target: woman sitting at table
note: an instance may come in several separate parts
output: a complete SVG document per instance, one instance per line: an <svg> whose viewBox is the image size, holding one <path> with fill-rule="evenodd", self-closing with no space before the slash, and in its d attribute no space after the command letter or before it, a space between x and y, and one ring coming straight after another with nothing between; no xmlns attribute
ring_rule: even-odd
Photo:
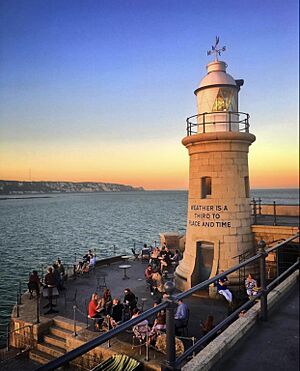
<svg viewBox="0 0 300 371"><path fill-rule="evenodd" d="M103 305L103 301L99 296L97 293L93 293L90 301L88 307L88 316L92 319L97 319L96 324L96 326L99 330L104 320L104 319L102 315L104 310Z"/></svg>
<svg viewBox="0 0 300 371"><path fill-rule="evenodd" d="M247 279L245 281L245 285L247 294L251 299L254 295L255 297L258 293L257 281L252 277L251 273L249 273Z"/></svg>
<svg viewBox="0 0 300 371"><path fill-rule="evenodd" d="M103 298L104 306L107 314L111 312L112 304L112 298L111 294L110 289L106 288L104 288Z"/></svg>
<svg viewBox="0 0 300 371"><path fill-rule="evenodd" d="M110 323L112 328L114 328L120 323L123 321L123 316L124 306L120 301L118 298L114 298L110 316Z"/></svg>

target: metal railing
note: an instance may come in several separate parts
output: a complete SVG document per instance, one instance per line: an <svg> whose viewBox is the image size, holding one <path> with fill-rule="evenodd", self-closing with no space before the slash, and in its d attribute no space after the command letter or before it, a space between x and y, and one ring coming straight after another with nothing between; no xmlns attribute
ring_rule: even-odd
<svg viewBox="0 0 300 371"><path fill-rule="evenodd" d="M166 309L166 332L167 336L166 343L166 358L165 367L172 370L179 369L184 362L208 340L212 338L220 330L234 321L242 310L247 310L255 304L255 300L249 300L238 308L224 320L218 324L208 333L197 341L179 357L176 360L175 341L175 322L174 318L176 303L179 299L187 298L197 291L205 288L214 283L218 280L248 265L252 265L259 262L260 272L260 281L261 291L255 296L261 300L261 318L266 321L268 316L267 295L273 287L273 285L266 286L266 258L269 252L279 248L285 244L300 237L298 233L284 242L265 250L266 243L260 240L258 253L250 258L226 271L198 284L186 291L175 296L174 293L175 288L174 283L169 281L165 285L165 290L168 296L165 301L153 308L147 310L137 317L121 324L117 327L84 344L49 363L38 368L39 371L47 371L53 370L63 365L88 352L98 346L108 341L117 335L164 309ZM299 260L289 269L289 273L293 270L299 268ZM276 279L278 283L286 273Z"/></svg>
<svg viewBox="0 0 300 371"><path fill-rule="evenodd" d="M227 131L244 132L249 133L249 126L250 128L249 120L250 114L242 112L222 111L216 112L207 112L200 114L194 115L186 119L187 126L186 128L188 137L194 134L201 133L220 131Z"/></svg>
<svg viewBox="0 0 300 371"><path fill-rule="evenodd" d="M23 336L20 336L18 340L18 344L19 344L18 348L21 348L21 344L25 350L33 349L33 325L31 324L29 325L25 325L18 328L13 329L15 330L10 330L10 325L7 325L7 330L6 334L0 337L5 338L6 342L6 351L9 352L10 348L10 343L12 335L17 333L19 336L22 333ZM24 330L28 328L29 329L29 333L30 335L28 339L28 333L25 334Z"/></svg>
<svg viewBox="0 0 300 371"><path fill-rule="evenodd" d="M258 224L265 217L269 217L269 220L272 224L274 226L280 225L278 220L278 218L283 216L286 218L297 218L297 215L299 221L299 205L293 204L281 204L275 201L271 203L263 203L260 197L256 199L252 198L250 205L251 205L251 210L254 221L254 224ZM282 223L281 219L280 223ZM297 214L298 211L298 216Z"/></svg>

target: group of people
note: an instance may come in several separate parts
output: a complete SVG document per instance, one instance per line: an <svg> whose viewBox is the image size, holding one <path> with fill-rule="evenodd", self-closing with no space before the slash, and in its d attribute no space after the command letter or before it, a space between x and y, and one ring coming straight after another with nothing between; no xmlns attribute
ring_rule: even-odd
<svg viewBox="0 0 300 371"><path fill-rule="evenodd" d="M226 275L225 277L220 278L215 284L217 288L217 292L221 295L223 295L230 305L232 305L233 297L232 293L229 289L228 286L230 282L229 281ZM251 273L250 272L245 280L245 287L247 295L250 299L254 297L258 294L259 290L257 283L257 282L253 277ZM224 272L222 269L220 273Z"/></svg>
<svg viewBox="0 0 300 371"><path fill-rule="evenodd" d="M75 272L81 274L89 272L91 269L95 267L96 263L96 255L93 254L91 250L87 250L89 251L83 256L82 261L79 261L76 267Z"/></svg>
<svg viewBox="0 0 300 371"><path fill-rule="evenodd" d="M149 263L144 273L147 284L150 290L151 295L158 294L162 297L164 292L164 289L162 277L164 273L164 271L169 269L172 264L175 266L179 264L180 256L179 250L176 250L174 254L170 251L165 242L161 248L156 247L151 251Z"/></svg>
<svg viewBox="0 0 300 371"><path fill-rule="evenodd" d="M124 295L123 302L118 298L112 299L111 291L107 288L105 288L102 297L97 292L93 293L90 301L88 307L88 314L89 318L96 320L96 326L100 331L105 318L105 317L109 316L109 326L112 328L116 327L119 323L124 321L125 319L129 319L137 307L137 299L134 293L127 287L124 291Z"/></svg>
<svg viewBox="0 0 300 371"><path fill-rule="evenodd" d="M55 287L59 290L64 290L64 281L66 280L66 276L65 269L60 258L59 257L55 263L47 269L47 273L44 278L44 281L41 280L36 270L34 270L30 273L28 283L28 288L30 295L30 300L33 296L33 292L35 291L38 297L40 295L40 291L41 287Z"/></svg>

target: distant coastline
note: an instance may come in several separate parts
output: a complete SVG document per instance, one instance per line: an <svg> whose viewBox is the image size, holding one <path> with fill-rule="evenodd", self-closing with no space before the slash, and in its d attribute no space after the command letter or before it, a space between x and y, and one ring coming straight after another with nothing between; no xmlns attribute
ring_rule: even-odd
<svg viewBox="0 0 300 371"><path fill-rule="evenodd" d="M102 182L65 182L43 181L14 181L0 180L0 195L6 196L21 195L32 195L47 194L70 193L83 193L106 192L121 192L140 191L144 191L143 187L135 187L128 185L119 184Z"/></svg>

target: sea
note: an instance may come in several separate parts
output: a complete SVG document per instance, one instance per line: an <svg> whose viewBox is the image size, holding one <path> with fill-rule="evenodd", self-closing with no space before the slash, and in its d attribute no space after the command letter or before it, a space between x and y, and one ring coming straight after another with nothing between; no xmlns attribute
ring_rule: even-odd
<svg viewBox="0 0 300 371"><path fill-rule="evenodd" d="M142 192L117 192L37 195L24 196L18 195L0 197L0 253L1 259L0 282L0 346L5 344L6 329L12 308L15 303L19 281L25 291L29 273L34 269L38 271L40 275L55 261L60 258L65 265L72 265L77 258L83 256L89 248L95 253L98 259L114 255L131 254L131 247L140 248L144 242L153 246L159 243L159 232L179 232L182 236L185 232L188 195L187 191L144 191ZM299 189L257 189L251 191L251 197L261 198L262 203L299 204Z"/></svg>

